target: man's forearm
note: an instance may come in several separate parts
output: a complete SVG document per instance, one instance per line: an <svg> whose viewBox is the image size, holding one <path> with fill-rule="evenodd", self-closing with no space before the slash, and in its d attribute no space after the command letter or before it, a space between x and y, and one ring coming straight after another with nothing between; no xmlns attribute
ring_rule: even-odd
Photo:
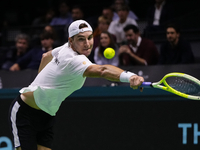
<svg viewBox="0 0 200 150"><path fill-rule="evenodd" d="M117 67L110 65L90 65L86 70L84 73L85 78L86 77L89 77L104 78L111 81L122 82L129 82L131 88L136 89L141 85L144 80L143 77L138 76L135 74L131 72L126 72L123 70Z"/></svg>
<svg viewBox="0 0 200 150"><path fill-rule="evenodd" d="M124 70L121 69L117 67L110 65L92 65L88 67L84 73L84 76L88 77L99 78L104 78L111 81L120 81L119 79L120 75Z"/></svg>

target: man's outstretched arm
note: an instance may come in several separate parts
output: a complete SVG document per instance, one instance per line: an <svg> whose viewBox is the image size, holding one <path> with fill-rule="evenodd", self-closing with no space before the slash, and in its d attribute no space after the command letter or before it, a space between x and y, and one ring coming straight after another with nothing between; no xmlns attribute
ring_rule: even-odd
<svg viewBox="0 0 200 150"><path fill-rule="evenodd" d="M137 89L144 81L143 77L137 76L136 74L129 72L127 72L117 67L110 65L90 65L86 70L84 73L85 78L86 77L103 78L104 78L111 81L124 82L128 82L130 83L130 87L134 89Z"/></svg>

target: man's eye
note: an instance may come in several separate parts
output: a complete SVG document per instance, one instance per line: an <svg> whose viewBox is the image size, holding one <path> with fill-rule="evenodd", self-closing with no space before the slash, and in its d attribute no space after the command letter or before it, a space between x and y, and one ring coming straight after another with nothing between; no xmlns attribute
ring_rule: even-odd
<svg viewBox="0 0 200 150"><path fill-rule="evenodd" d="M79 41L83 41L85 39L81 38L80 37Z"/></svg>

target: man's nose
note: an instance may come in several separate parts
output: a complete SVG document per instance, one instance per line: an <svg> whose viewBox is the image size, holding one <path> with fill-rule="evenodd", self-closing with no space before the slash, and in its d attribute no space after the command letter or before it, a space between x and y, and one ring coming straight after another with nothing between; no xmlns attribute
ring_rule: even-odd
<svg viewBox="0 0 200 150"><path fill-rule="evenodd" d="M85 41L85 44L88 48L90 45L89 40L87 38Z"/></svg>

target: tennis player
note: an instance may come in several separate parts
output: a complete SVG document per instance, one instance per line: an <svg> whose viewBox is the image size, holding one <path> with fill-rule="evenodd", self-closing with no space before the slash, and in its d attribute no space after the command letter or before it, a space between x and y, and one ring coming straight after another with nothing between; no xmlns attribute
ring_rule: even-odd
<svg viewBox="0 0 200 150"><path fill-rule="evenodd" d="M90 55L93 45L93 31L90 25L85 20L77 20L70 25L68 29L69 36L68 43L56 48L55 49L44 54L39 68L38 74L33 82L27 87L25 87L20 90L20 94L12 103L10 111L10 118L12 131L14 139L14 146L19 150L51 150L53 138L53 129L55 116L62 102L66 98L72 93L82 87L86 78L87 77L104 78L112 81L129 82L131 88L136 89L141 85L144 80L143 78L131 72L127 72L117 67L110 65L98 65L91 63L87 57Z"/></svg>

